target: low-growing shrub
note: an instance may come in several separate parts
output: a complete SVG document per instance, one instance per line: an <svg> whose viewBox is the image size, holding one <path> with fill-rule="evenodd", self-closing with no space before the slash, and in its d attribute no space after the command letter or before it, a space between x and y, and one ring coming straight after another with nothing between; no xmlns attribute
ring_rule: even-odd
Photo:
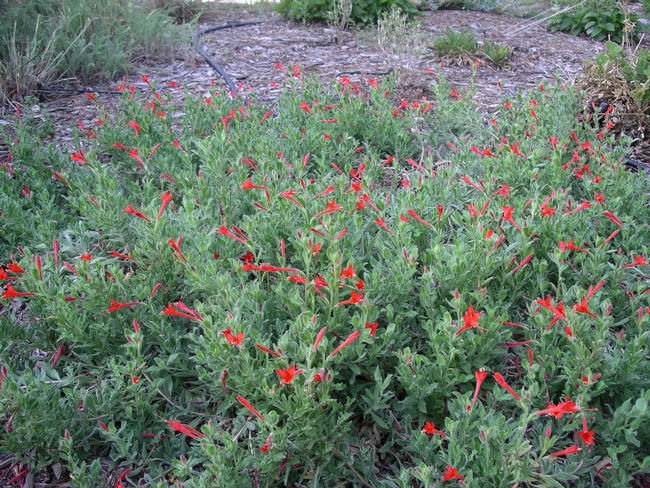
<svg viewBox="0 0 650 488"><path fill-rule="evenodd" d="M646 49L628 50L614 42L607 42L605 52L598 55L595 61L587 63L583 74L577 79L578 85L582 91L586 107L599 107L604 103L602 112L608 112L600 114L601 126L606 124L617 133L624 133L641 140L645 140L645 132L650 116L650 51Z"/></svg>
<svg viewBox="0 0 650 488"><path fill-rule="evenodd" d="M360 25L375 24L382 14L390 12L393 7L396 7L411 18L419 14L417 7L409 0L353 0L350 21L355 24ZM309 21L323 21L327 22L330 18L333 10L333 0L281 0L278 4L273 7L273 10L292 20Z"/></svg>
<svg viewBox="0 0 650 488"><path fill-rule="evenodd" d="M618 43L622 42L626 35L626 17L629 22L634 23L638 22L638 15L631 13L626 15L624 11L617 7L606 9L601 6L596 8L590 6L572 10L551 17L548 22L548 29L553 32L561 31L570 33L577 36L583 34L591 37L599 41L610 40ZM629 33L630 38L635 41L638 37L635 29Z"/></svg>
<svg viewBox="0 0 650 488"><path fill-rule="evenodd" d="M558 83L541 85L527 95L509 99L485 126L468 93L452 92L443 79L434 87L436 100L391 102L391 86L354 84L346 78L331 86L305 80L296 66L285 70L292 86L272 109L212 91L208 98L190 98L178 113L168 102L167 87L157 86L143 99L126 87L122 109L115 114L98 113L98 124L79 133L79 145L72 155L39 146L21 126L11 144L12 160L0 174L0 229L5 240L0 343L1 452L12 452L27 470L62 461L77 486L101 485L99 457L108 457L121 484L162 487L279 486L500 486L627 485L634 475L650 470L650 397L648 273L650 209L638 201L649 190L647 181L624 171L610 135L576 121L577 99Z"/></svg>

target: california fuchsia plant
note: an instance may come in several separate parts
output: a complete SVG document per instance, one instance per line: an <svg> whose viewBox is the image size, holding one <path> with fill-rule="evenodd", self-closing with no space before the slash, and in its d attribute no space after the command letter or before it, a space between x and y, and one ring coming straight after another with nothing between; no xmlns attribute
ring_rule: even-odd
<svg viewBox="0 0 650 488"><path fill-rule="evenodd" d="M119 486L400 486L626 486L636 475L650 471L650 398L648 273L650 212L645 204L646 179L626 172L608 134L576 122L575 97L559 83L541 85L527 96L507 99L486 125L471 102L471 93L458 93L437 79L434 100L392 101L392 86L375 80L359 85L345 78L330 86L304 80L299 68L278 66L287 88L275 109L214 91L202 100L189 96L178 114L167 93L179 87L155 85L143 96L124 86L123 108L115 115L99 110L96 125L80 130L77 149L68 155L36 144L19 123L11 158L0 172L0 201L3 259L1 391L4 452L14 452L19 473L64 460L71 485L101 486L98 455L110 458Z"/></svg>

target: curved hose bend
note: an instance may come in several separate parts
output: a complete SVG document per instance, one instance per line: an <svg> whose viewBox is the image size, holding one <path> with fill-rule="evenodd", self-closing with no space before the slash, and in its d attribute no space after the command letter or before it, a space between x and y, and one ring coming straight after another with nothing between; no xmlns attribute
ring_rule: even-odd
<svg viewBox="0 0 650 488"><path fill-rule="evenodd" d="M193 46L195 50L224 80L231 92L237 97L238 92L236 86L222 67L218 64L206 53L201 48L199 44L199 39L202 35L219 30L263 23L263 21L255 21L253 22L231 22L218 26L207 28L197 31L193 38Z"/></svg>

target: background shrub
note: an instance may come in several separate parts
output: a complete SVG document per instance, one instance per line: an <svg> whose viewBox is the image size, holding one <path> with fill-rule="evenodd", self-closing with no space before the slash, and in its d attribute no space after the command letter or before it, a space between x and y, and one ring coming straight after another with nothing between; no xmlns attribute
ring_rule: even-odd
<svg viewBox="0 0 650 488"><path fill-rule="evenodd" d="M186 50L190 32L188 28L174 25L172 18L163 10L149 8L142 1L124 2L113 0L100 0L89 2L80 0L32 1L2 0L0 23L0 87L5 100L20 99L40 86L48 85L62 78L76 78L82 83L89 83L101 80L110 80L129 72L134 63L163 58L168 60L173 54Z"/></svg>
<svg viewBox="0 0 650 488"><path fill-rule="evenodd" d="M350 19L353 24L374 24L384 13L388 14L394 6L410 17L412 17L418 14L418 8L409 0L353 0L352 5L352 11ZM307 21L307 20L328 21L331 12L333 8L332 0L281 0L273 9L289 19Z"/></svg>

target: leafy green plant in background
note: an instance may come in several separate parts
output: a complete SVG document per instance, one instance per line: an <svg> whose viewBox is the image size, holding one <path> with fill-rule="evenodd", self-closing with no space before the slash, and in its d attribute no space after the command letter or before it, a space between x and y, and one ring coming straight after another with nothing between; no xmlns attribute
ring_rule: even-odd
<svg viewBox="0 0 650 488"><path fill-rule="evenodd" d="M352 5L352 10L350 18L353 23L360 25L374 24L385 13L390 12L394 6L400 10L411 18L419 14L419 12L416 6L409 0L353 0ZM273 10L292 20L297 20L306 21L310 20L323 21L328 21L333 7L332 0L281 0L277 5L273 7Z"/></svg>
<svg viewBox="0 0 650 488"><path fill-rule="evenodd" d="M108 457L122 485L166 487L177 481L188 487L313 485L428 486L463 482L467 487L530 485L592 484L595 477L612 486L626 486L634 475L650 470L650 381L647 285L650 208L637 202L648 190L647 179L626 172L619 161L624 153L608 132L576 122L577 100L561 83L543 83L523 97L507 98L487 127L469 92L452 90L441 76L433 86L435 100L392 101L393 85L343 79L329 85L302 78L297 67L286 68L285 91L273 109L211 90L208 97L186 96L185 107L174 109L166 95L178 85L157 86L143 96L126 88L121 109L113 115L98 111L100 123L80 134L77 147L66 153L35 143L24 116L10 142L13 160L0 173L0 227L3 243L0 331L0 447L30 471L61 461L78 487L97 479L101 469L96 457Z"/></svg>
<svg viewBox="0 0 650 488"><path fill-rule="evenodd" d="M633 102L628 110L642 117L650 112L650 51L646 49L640 49L630 52L620 45L607 41L606 46L606 51L597 56L595 62L587 63L584 73L580 80L580 85L585 91L600 94L604 101L628 98Z"/></svg>
<svg viewBox="0 0 650 488"><path fill-rule="evenodd" d="M492 63L496 66L502 66L508 59L512 53L512 48L504 44L500 44L490 41L485 41L483 45L483 52L486 58Z"/></svg>
<svg viewBox="0 0 650 488"><path fill-rule="evenodd" d="M468 30L458 31L451 29L446 29L444 33L439 37L435 39L430 47L436 54L440 58L449 62L453 62L459 64L473 64L479 59L487 60L496 66L501 66L505 63L512 53L512 48L506 45L500 44L490 41L479 42L474 33Z"/></svg>
<svg viewBox="0 0 650 488"><path fill-rule="evenodd" d="M619 43L621 43L625 37L627 30L626 18L633 23L638 22L638 15L631 13L627 14L621 9L617 7L606 9L601 6L597 8L590 6L562 13L551 17L548 22L548 27L551 32L569 32L574 35L585 34L599 41L610 40ZM635 41L638 37L637 31L633 31L628 34Z"/></svg>

